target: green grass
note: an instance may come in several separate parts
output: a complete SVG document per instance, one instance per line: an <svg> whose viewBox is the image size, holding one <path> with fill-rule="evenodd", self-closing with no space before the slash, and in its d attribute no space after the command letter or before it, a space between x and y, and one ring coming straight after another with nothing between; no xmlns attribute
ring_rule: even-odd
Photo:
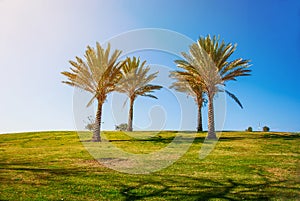
<svg viewBox="0 0 300 201"><path fill-rule="evenodd" d="M46 132L0 135L0 200L129 200L276 200L296 200L300 198L299 159L299 147L300 137L299 133L223 132L221 138L210 155L203 159L199 159L199 152L206 133L197 134L196 138L186 154L169 167L153 173L141 175L123 173L109 169L95 161L83 145L82 140L89 139L91 134L87 132L81 134L81 140L76 132ZM104 132L103 136L117 147L132 153L147 153L164 148L169 144L177 133L173 132L164 132L149 138L143 137L152 134L148 132L133 132L137 139L120 132ZM194 133L183 133L186 138L192 137Z"/></svg>

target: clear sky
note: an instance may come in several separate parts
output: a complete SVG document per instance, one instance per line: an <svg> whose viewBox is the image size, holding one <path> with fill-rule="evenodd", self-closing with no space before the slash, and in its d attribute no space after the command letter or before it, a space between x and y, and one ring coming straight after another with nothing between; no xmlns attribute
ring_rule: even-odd
<svg viewBox="0 0 300 201"><path fill-rule="evenodd" d="M0 53L1 57L0 70L1 101L0 108L0 133L47 130L75 130L73 105L74 89L61 83L64 78L59 72L69 70L68 60L72 60L76 56L83 56L87 45L95 46L96 41L102 43L117 35L130 30L145 28L157 28L168 29L183 34L195 41L201 36L212 35L219 35L227 42L238 43L238 48L232 58L240 57L250 59L252 64L252 76L239 78L237 82L227 83L227 89L238 96L245 109L241 109L233 101L227 98L224 130L244 130L250 125L255 130L265 125L276 131L300 131L300 92L299 88L300 60L300 1L284 0L205 0L153 0L149 1L133 0L28 0L0 0ZM158 100L138 98L135 110L135 124L145 129L151 120L151 115L144 118L143 106L148 104L154 107L153 112L167 116L164 129L178 129L178 105L170 93L157 92ZM143 59L147 59L150 64L158 64L174 68L173 57L166 54L141 52L136 54ZM116 123L126 122L126 115L116 122L111 118L110 103L119 94L112 94L104 105L103 128L108 130L113 129ZM188 122L182 129L192 130L196 128L196 108L191 98L189 98L189 115L181 116ZM205 129L207 118L205 108L203 114ZM127 113L124 106L123 113ZM155 122L160 126L160 122Z"/></svg>

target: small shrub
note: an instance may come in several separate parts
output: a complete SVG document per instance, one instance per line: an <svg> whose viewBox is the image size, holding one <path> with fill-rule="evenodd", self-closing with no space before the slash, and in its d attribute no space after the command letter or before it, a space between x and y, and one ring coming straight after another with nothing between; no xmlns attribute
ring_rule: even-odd
<svg viewBox="0 0 300 201"><path fill-rule="evenodd" d="M246 131L248 132L252 132L253 130L251 126L247 128Z"/></svg>
<svg viewBox="0 0 300 201"><path fill-rule="evenodd" d="M95 123L95 119L91 116L88 117L88 122L84 122L86 121L83 122L87 125L85 125L85 129L90 130L88 131L92 131L94 129Z"/></svg>
<svg viewBox="0 0 300 201"><path fill-rule="evenodd" d="M115 125L115 130L122 131L126 131L128 127L128 124L127 123L123 123L119 125Z"/></svg>
<svg viewBox="0 0 300 201"><path fill-rule="evenodd" d="M269 132L270 130L271 129L267 126L264 126L263 129L264 132Z"/></svg>

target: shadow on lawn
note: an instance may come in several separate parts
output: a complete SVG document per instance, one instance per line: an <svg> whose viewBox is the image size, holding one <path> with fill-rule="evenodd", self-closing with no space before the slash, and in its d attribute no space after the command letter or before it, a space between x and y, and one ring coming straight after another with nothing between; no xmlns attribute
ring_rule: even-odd
<svg viewBox="0 0 300 201"><path fill-rule="evenodd" d="M243 136L226 136L226 134L224 134L220 137L218 141L222 142L223 141L235 141L249 139L274 139L293 140L300 139L300 134L298 133L291 133L283 135L282 134L270 133L258 133L254 132L255 134L254 135L250 135L246 134ZM108 141L112 142L116 142L129 141L134 142L132 141L139 142L144 142L165 143L169 143L174 139L173 135L172 137L162 137L158 135L153 137L145 139L113 139ZM205 139L205 135L203 136L199 136L195 137L193 142L196 143L203 143ZM195 134L192 132L183 132L187 134L186 139L185 138L181 138L182 141L187 140L187 141L191 140L191 136L188 135L191 134Z"/></svg>
<svg viewBox="0 0 300 201"><path fill-rule="evenodd" d="M257 139L274 139L293 140L300 140L300 134L298 133L291 133L283 135L282 134L270 133L262 133L256 134L255 132L255 135L250 136L246 134L244 135L246 136L226 136L226 134L222 135L219 139L218 141L222 142L223 141L234 141L238 140ZM203 143L205 139L205 137L196 137L194 141L194 142L199 143Z"/></svg>
<svg viewBox="0 0 300 201"><path fill-rule="evenodd" d="M218 141L220 142L225 141L227 142L232 141L240 141L250 139L273 139L294 140L300 140L300 133L287 133L265 132L244 132L246 133L239 135L241 136L226 136L226 132L231 133L231 131L222 131L222 134ZM174 136L161 136L160 134L164 135L164 134L168 131L163 131L161 132L155 136L149 138L143 139L134 138L126 139L110 139L107 141L112 142L146 142L161 143L168 144L172 142L174 138ZM188 141L192 139L195 132L191 131L180 131L180 133L182 133L186 134L186 136L181 138L181 142ZM200 132L200 136L195 137L193 141L195 143L203 143L206 138L206 136L207 132ZM175 133L179 133L176 131L169 131L167 132ZM81 141L84 142L90 142L90 140L85 140L87 141Z"/></svg>
<svg viewBox="0 0 300 201"><path fill-rule="evenodd" d="M100 196L104 187L107 188L107 183L117 191L117 197L124 201L142 200L147 198L155 200L159 199L166 200L206 200L215 199L230 200L234 201L239 200L270 200L275 197L285 200L287 199L292 200L298 197L290 192L298 189L291 187L291 181L281 180L283 181L270 181L266 176L256 172L255 174L261 178L260 183L254 184L248 181L239 181L233 178L222 178L220 179L211 177L210 179L174 174L176 175L161 175L156 173L147 175L132 175L120 173L106 169L93 169L88 171L78 168L59 169L43 168L37 168L23 167L27 164L6 164L0 163L0 171L21 171L25 174L29 172L34 173L37 179L47 181L54 179L56 186L48 186L49 190L52 188L56 189L58 184L66 193L74 195L87 193L85 190L98 192ZM16 182L11 178L0 177L0 184ZM91 199L98 197L98 194L89 195ZM86 185L84 192L81 185ZM78 178L69 180L69 177ZM277 196L272 193L277 191ZM109 195L101 195L106 196L110 199ZM87 182L90 178L92 182ZM46 173L47 176L42 176ZM73 187L71 190L69 186Z"/></svg>
<svg viewBox="0 0 300 201"><path fill-rule="evenodd" d="M264 133L261 137L261 138L268 139L278 139L291 140L300 139L300 134L298 133L291 133L283 135L280 135L272 133Z"/></svg>
<svg viewBox="0 0 300 201"><path fill-rule="evenodd" d="M127 142L125 141L130 142L154 142L165 143L169 143L175 138L173 137L166 137L154 136L156 137L152 137L145 139L117 139L109 140L109 142Z"/></svg>
<svg viewBox="0 0 300 201"><path fill-rule="evenodd" d="M170 175L169 178L162 181L158 178L154 177L145 181L141 181L138 185L132 186L124 186L121 191L121 193L125 201L140 200L147 198L151 198L155 200L164 197L168 200L199 200L203 201L212 199L233 200L231 201L242 200L269 200L275 196L271 192L266 189L271 188L283 189L290 190L292 189L283 186L289 181L277 181L273 182L266 179L260 184L250 184L239 182L229 179L220 181L208 179L202 179L185 176ZM289 193L280 193L280 199L295 198Z"/></svg>
<svg viewBox="0 0 300 201"><path fill-rule="evenodd" d="M67 176L77 176L83 173L87 172L78 168L41 168L40 166L45 164L39 163L34 163L32 162L28 163L24 162L12 163L1 163L0 161L0 171L14 171L22 173L30 172L35 174L35 175L47 173L48 177L54 176L58 176L62 175ZM0 176L0 183L2 183L5 181L10 181L11 177L5 180L2 179L5 178Z"/></svg>

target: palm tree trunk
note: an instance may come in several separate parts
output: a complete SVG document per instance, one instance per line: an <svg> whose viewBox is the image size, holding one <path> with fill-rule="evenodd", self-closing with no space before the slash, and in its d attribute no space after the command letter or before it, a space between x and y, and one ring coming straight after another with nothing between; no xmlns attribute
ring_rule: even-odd
<svg viewBox="0 0 300 201"><path fill-rule="evenodd" d="M128 127L127 131L133 131L133 126L132 128L133 120L133 111L134 97L130 97L130 106L128 120Z"/></svg>
<svg viewBox="0 0 300 201"><path fill-rule="evenodd" d="M209 96L208 99L208 134L207 138L209 139L213 139L213 140L217 139L217 137L215 131L214 113L213 98L213 96Z"/></svg>
<svg viewBox="0 0 300 201"><path fill-rule="evenodd" d="M197 132L199 132L203 131L202 120L202 102L200 105L198 102L198 121L197 128Z"/></svg>
<svg viewBox="0 0 300 201"><path fill-rule="evenodd" d="M94 142L100 142L101 140L100 132L101 130L101 121L102 111L102 107L103 103L100 101L98 101L98 105L97 110L95 123L94 128L92 140Z"/></svg>

